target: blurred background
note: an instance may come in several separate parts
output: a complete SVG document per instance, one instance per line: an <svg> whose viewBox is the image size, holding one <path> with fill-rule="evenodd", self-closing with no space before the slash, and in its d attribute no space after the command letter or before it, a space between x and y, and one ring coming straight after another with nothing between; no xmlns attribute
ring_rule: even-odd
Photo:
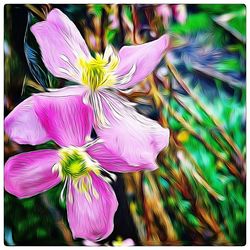
<svg viewBox="0 0 250 250"><path fill-rule="evenodd" d="M113 184L119 203L119 207L116 213L114 230L110 237L97 244L102 245L244 245L246 241L246 178L245 174L246 140L246 6L229 4L171 5L108 5L100 4L78 5L11 5L5 6L4 27L4 80L4 106L5 116L18 104L33 93L44 91L48 88L59 88L73 83L56 78L49 73L42 62L39 48L30 30L31 25L46 18L47 13L53 8L59 8L75 23L92 51L103 52L107 44L112 44L117 50L124 45L139 44L153 40L166 33L171 37L171 49L154 72L149 77L129 91L121 94L137 104L137 110L146 116L156 120L164 127L169 127L171 132L170 145L158 157L159 169L153 172L142 172L127 174L118 174L118 180ZM65 205L59 198L62 187L61 185L33 198L20 200L5 192L4 201L4 237L6 245L93 245L94 243L80 239L73 240L67 221ZM5 160L18 153L43 148L52 148L56 146L51 142L34 147L27 145L19 145L13 142L5 135Z"/></svg>

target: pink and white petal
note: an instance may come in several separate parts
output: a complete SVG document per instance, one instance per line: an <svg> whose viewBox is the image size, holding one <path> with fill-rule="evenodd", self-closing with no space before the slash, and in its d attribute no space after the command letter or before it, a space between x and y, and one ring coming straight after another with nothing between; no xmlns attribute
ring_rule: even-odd
<svg viewBox="0 0 250 250"><path fill-rule="evenodd" d="M128 238L126 239L122 242L122 246L134 246L135 244L133 240L134 239Z"/></svg>
<svg viewBox="0 0 250 250"><path fill-rule="evenodd" d="M53 165L59 161L59 157L56 150L40 150L32 152L24 153L19 154L8 159L5 165L4 172L4 182L5 190L15 196L19 198L26 198L34 196L51 188L58 184L61 180L56 172L53 173L52 170Z"/></svg>
<svg viewBox="0 0 250 250"><path fill-rule="evenodd" d="M34 100L34 95L25 100L15 107L5 119L4 122L4 126L6 134L14 141L20 144L28 144L35 145L43 143L50 140L50 138L47 134L39 120L33 108Z"/></svg>
<svg viewBox="0 0 250 250"><path fill-rule="evenodd" d="M130 246L135 246L135 244L133 240L134 239L128 238L122 241L117 240L119 241L112 241L112 245L115 246L123 246L127 247Z"/></svg>
<svg viewBox="0 0 250 250"><path fill-rule="evenodd" d="M47 17L47 21L54 24L58 29L63 32L80 46L82 51L87 58L91 56L90 52L85 41L74 23L61 11L59 9L55 8L49 13Z"/></svg>
<svg viewBox="0 0 250 250"><path fill-rule="evenodd" d="M72 182L69 182L68 190L67 203L67 209L68 221L74 238L83 238L92 241L98 241L108 237L112 233L114 225L113 223L114 215L118 207L118 203L114 192L111 186L101 178L92 173L91 175L92 181L92 186L96 191L98 195L97 196L93 194L93 191L89 192L90 200L86 199L85 193L81 193L77 190Z"/></svg>
<svg viewBox="0 0 250 250"><path fill-rule="evenodd" d="M78 62L80 57L86 58L90 58L90 53L85 42L77 28L73 22L64 14L58 9L53 9L48 15L46 21L39 22L35 24L30 28L35 37L40 47L44 64L53 75L72 81L81 82L81 68Z"/></svg>
<svg viewBox="0 0 250 250"><path fill-rule="evenodd" d="M102 104L104 113L110 124L108 127L95 126L95 130L99 138L103 139L106 148L116 155L125 160L129 165L138 166L145 166L154 169L156 168L155 161L157 156L164 147L168 146L169 140L169 129L161 127L159 123L140 114L130 105L125 103L121 97L114 93L109 93L103 91L101 95L107 99L102 98Z"/></svg>
<svg viewBox="0 0 250 250"><path fill-rule="evenodd" d="M36 95L34 98L34 108L37 115L42 125L51 139L52 139L58 144L63 147L70 146L83 146L85 141L85 137L90 135L92 129L93 119L93 113L91 107L83 104L81 95L76 96L72 95L68 96L48 96Z"/></svg>
<svg viewBox="0 0 250 250"><path fill-rule="evenodd" d="M155 169L155 161L157 156L164 147L168 145L169 139L169 129L162 128L158 123L154 121L144 117L142 115L133 113L133 115L129 114L118 120L113 119L110 127L102 128L96 128L97 135L104 140L106 147L116 155L119 155L123 159L130 165L145 167L152 169Z"/></svg>
<svg viewBox="0 0 250 250"><path fill-rule="evenodd" d="M122 47L120 51L119 50L120 63L115 73L119 77L128 74L134 64L136 68L132 77L129 82L121 84L117 83L116 88L123 90L132 87L137 83L141 81L147 77L155 68L160 62L162 58L166 52L169 46L169 38L167 35L163 35L158 39L144 44L138 45L126 46Z"/></svg>
<svg viewBox="0 0 250 250"><path fill-rule="evenodd" d="M50 92L46 92L40 93L37 95L46 96L55 96L53 97L60 96L82 96L87 90L88 89L84 87L86 86L80 85L72 85L70 86L69 86L57 89L53 88L47 90Z"/></svg>
<svg viewBox="0 0 250 250"><path fill-rule="evenodd" d="M97 243L89 240L83 240L83 245L88 246L94 247L95 246L99 246L101 245Z"/></svg>
<svg viewBox="0 0 250 250"><path fill-rule="evenodd" d="M177 4L172 6L175 19L176 19L176 21L182 24L184 24L186 22L187 16L186 6L182 4Z"/></svg>
<svg viewBox="0 0 250 250"><path fill-rule="evenodd" d="M34 98L37 96L58 97L63 96L65 97L70 96L82 96L85 91L84 87L78 86L71 86L51 91L53 92L48 92L36 94L28 98L15 107L5 119L4 124L5 131L8 136L14 141L20 144L26 144L35 145L47 142L52 139L51 138L43 127L34 109Z"/></svg>
<svg viewBox="0 0 250 250"><path fill-rule="evenodd" d="M108 171L115 172L119 172L123 173L128 172L133 172L143 170L154 170L158 167L154 164L149 164L133 165L129 165L123 158L118 156L113 152L106 147L105 147L104 143L96 143L88 147L86 151L94 160L98 161L102 168L103 168Z"/></svg>

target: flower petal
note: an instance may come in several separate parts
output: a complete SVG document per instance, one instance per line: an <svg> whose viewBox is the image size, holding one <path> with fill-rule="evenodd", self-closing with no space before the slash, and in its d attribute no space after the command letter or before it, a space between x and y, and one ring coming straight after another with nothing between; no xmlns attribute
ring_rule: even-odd
<svg viewBox="0 0 250 250"><path fill-rule="evenodd" d="M50 140L50 138L47 134L40 122L33 108L34 99L33 95L22 102L17 106L14 109L5 119L4 124L5 131L12 140L20 144L28 144L35 145L43 143Z"/></svg>
<svg viewBox="0 0 250 250"><path fill-rule="evenodd" d="M35 24L30 28L35 37L40 47L44 64L53 75L70 80L70 81L81 82L81 69L77 62L80 57L88 58L90 57L90 53L86 44L83 38L74 23L63 13L58 9L53 9L48 15L46 21L39 22Z"/></svg>
<svg viewBox="0 0 250 250"><path fill-rule="evenodd" d="M36 95L34 98L34 105L35 111L40 121L47 133L55 142L61 146L83 146L85 141L85 137L90 135L92 129L93 119L93 113L91 107L83 104L81 95L59 96L54 96Z"/></svg>
<svg viewBox="0 0 250 250"><path fill-rule="evenodd" d="M95 175L96 174L91 174L92 180L92 188L94 187L98 195L97 196L93 194L93 190L89 192L90 200L86 199L85 193L81 193L77 190L72 182L70 182L68 187L67 208L67 212L69 224L74 238L82 238L93 241L97 241L105 238L109 236L113 230L113 218L118 206L118 203L114 192L109 184L105 182L102 178Z"/></svg>
<svg viewBox="0 0 250 250"><path fill-rule="evenodd" d="M105 147L104 143L96 143L87 148L86 152L94 159L98 161L101 166L102 167L108 171L125 173L126 172L131 172L143 170L153 170L157 168L155 164L142 164L138 166L136 165L130 165L122 158L118 156L113 152L106 147Z"/></svg>
<svg viewBox="0 0 250 250"><path fill-rule="evenodd" d="M53 187L58 184L61 180L57 173L53 173L52 170L53 165L59 161L59 157L56 150L39 150L35 151L26 153L22 153L8 159L5 165L4 172L4 178L5 190L10 193L20 198L25 198L33 196L45 191Z"/></svg>
<svg viewBox="0 0 250 250"><path fill-rule="evenodd" d="M155 68L159 64L169 45L169 37L166 35L162 35L159 39L143 44L139 45L127 46L122 47L120 51L119 50L120 63L115 73L118 76L126 75L131 69L134 64L136 66L136 70L133 75L129 82L121 84L117 83L116 87L119 89L124 89L132 87L137 83L141 81L147 77Z"/></svg>
<svg viewBox="0 0 250 250"><path fill-rule="evenodd" d="M164 147L168 146L169 140L169 129L163 128L155 121L143 116L137 112L131 104L125 102L123 98L114 93L106 91L102 91L102 104L105 116L109 122L109 126L103 127L95 126L96 133L100 138L104 140L105 145L111 152L125 160L129 165L140 166L145 166L155 168L155 161L158 154Z"/></svg>
<svg viewBox="0 0 250 250"><path fill-rule="evenodd" d="M43 143L47 141L51 140L51 138L43 127L34 109L34 100L35 96L48 96L52 97L63 96L82 96L85 91L83 87L79 86L71 86L60 89L56 90L53 89L53 92L48 92L36 94L28 98L15 107L13 111L5 118L4 125L5 131L12 140L20 144L26 144L35 145Z"/></svg>
<svg viewBox="0 0 250 250"><path fill-rule="evenodd" d="M69 86L57 89L54 88L48 89L50 91L48 92L39 93L38 95L47 96L74 96L79 95L77 96L81 96L88 90L82 85L73 85Z"/></svg>

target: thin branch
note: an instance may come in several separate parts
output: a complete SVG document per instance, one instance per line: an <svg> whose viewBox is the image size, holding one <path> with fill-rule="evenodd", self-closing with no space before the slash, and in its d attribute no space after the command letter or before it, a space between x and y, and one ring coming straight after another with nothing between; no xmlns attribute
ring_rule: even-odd
<svg viewBox="0 0 250 250"><path fill-rule="evenodd" d="M144 192L143 181L144 177L144 173L142 172L140 176L140 184L141 198L143 206L144 215L146 230L146 236L148 242L151 238L151 224L149 219L147 203L146 198Z"/></svg>
<svg viewBox="0 0 250 250"><path fill-rule="evenodd" d="M176 241L178 237L177 236L176 232L174 229L173 225L169 216L166 212L161 202L160 203L161 200L159 190L154 179L151 172L147 172L147 177L148 179L153 192L152 195L153 196L152 198L156 197L158 199L150 199L154 201L151 204L151 206L155 214L161 215L161 221L167 231L167 237L169 242Z"/></svg>
<svg viewBox="0 0 250 250"><path fill-rule="evenodd" d="M46 18L45 13L44 13L41 11L36 7L32 4L25 4L25 7L30 10L30 11L34 13L38 16L43 20L47 19Z"/></svg>
<svg viewBox="0 0 250 250"><path fill-rule="evenodd" d="M136 8L135 5L133 5L131 6L132 10L132 14L133 28L133 42L134 44L138 44L137 37L137 31L138 21L138 17L136 12Z"/></svg>
<svg viewBox="0 0 250 250"><path fill-rule="evenodd" d="M124 42L125 34L123 25L122 12L122 6L120 3L118 6L118 16L120 31L120 37L119 35L120 39L120 43L123 44L124 44Z"/></svg>
<svg viewBox="0 0 250 250"><path fill-rule="evenodd" d="M100 33L100 43L101 51L104 52L106 44L105 46L105 37L104 39L105 33L105 21L107 16L105 8L102 8L102 13L100 21L101 22L100 24L101 28Z"/></svg>

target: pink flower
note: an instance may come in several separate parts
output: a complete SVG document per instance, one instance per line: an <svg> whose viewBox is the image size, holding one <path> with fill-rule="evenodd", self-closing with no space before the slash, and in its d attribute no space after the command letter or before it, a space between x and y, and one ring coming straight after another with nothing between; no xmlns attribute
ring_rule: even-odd
<svg viewBox="0 0 250 250"><path fill-rule="evenodd" d="M115 29L119 28L119 20L116 13L114 14L109 15L109 20L111 24L110 23L110 27L111 29Z"/></svg>
<svg viewBox="0 0 250 250"><path fill-rule="evenodd" d="M117 240L113 241L112 244L114 246L123 246L125 247L134 246L135 244L133 240L134 239L128 238L124 240L123 241L121 237L118 237Z"/></svg>
<svg viewBox="0 0 250 250"><path fill-rule="evenodd" d="M140 45L122 47L118 54L114 52L111 46L106 47L104 55L96 53L95 57L92 57L86 44L73 22L58 9L53 9L48 15L46 21L37 23L30 28L35 36L41 50L43 61L48 70L57 77L60 77L77 83L81 85L73 94L77 98L81 96L82 102L92 107L94 112L94 127L98 136L105 141L106 147L113 153L119 156L130 164L137 168L143 165L148 169L153 170L157 168L155 161L156 157L163 148L168 145L169 137L169 130L160 126L157 122L140 115L129 101L119 95L119 91L132 87L150 74L161 60L167 49L169 44L168 36L164 35L158 39L154 41ZM17 131L11 131L12 134L19 143L28 143L36 139L31 131L21 134ZM46 137L40 137L41 141L45 141ZM65 88L65 95L73 95L67 92ZM29 115L31 111L26 110L26 115ZM22 126L20 122L20 130Z"/></svg>
<svg viewBox="0 0 250 250"><path fill-rule="evenodd" d="M5 119L5 129L8 135L15 140L24 143L28 142L34 145L41 143L45 141L52 140L60 147L58 150L40 150L19 154L11 158L6 162L4 172L5 186L5 190L19 198L24 198L31 197L47 190L53 187L59 183L64 181L64 187L61 194L63 198L65 188L67 188L66 200L68 221L74 238L79 237L93 241L100 240L107 237L113 231L113 218L118 206L117 200L113 191L109 183L110 180L107 175L113 178L114 175L108 171L119 172L135 171L147 168L148 167L143 165L137 166L131 166L120 157L114 154L98 139L94 141L89 141L94 118L92 108L82 103L82 95L76 95L77 92L83 92L83 88L74 85L74 87L64 88L56 92L36 94L30 97L18 105ZM105 171L106 176L102 175Z"/></svg>
<svg viewBox="0 0 250 250"><path fill-rule="evenodd" d="M178 5L173 5L172 10L173 8L173 13L177 21L178 22L182 24L184 24L186 22L187 16L187 10L185 5L181 4L176 4Z"/></svg>
<svg viewBox="0 0 250 250"><path fill-rule="evenodd" d="M156 12L158 16L162 17L163 25L166 26L168 25L169 19L173 16L175 17L176 21L182 24L184 24L186 21L187 17L187 13L186 6L182 4L169 5L163 4L162 5L158 5L156 8Z"/></svg>
<svg viewBox="0 0 250 250"><path fill-rule="evenodd" d="M128 238L123 240L122 238L118 236L116 240L112 241L112 244L111 245L107 243L103 244L106 246L126 246L124 247L134 246L135 244L133 240L134 239ZM101 246L101 244L98 244L98 243L87 240L84 240L83 243L83 245L92 247Z"/></svg>
<svg viewBox="0 0 250 250"><path fill-rule="evenodd" d="M166 25L166 27L169 21L169 19L172 15L172 12L170 6L165 4L161 4L163 5L158 5L156 8L156 12L158 16L162 17L163 25Z"/></svg>

